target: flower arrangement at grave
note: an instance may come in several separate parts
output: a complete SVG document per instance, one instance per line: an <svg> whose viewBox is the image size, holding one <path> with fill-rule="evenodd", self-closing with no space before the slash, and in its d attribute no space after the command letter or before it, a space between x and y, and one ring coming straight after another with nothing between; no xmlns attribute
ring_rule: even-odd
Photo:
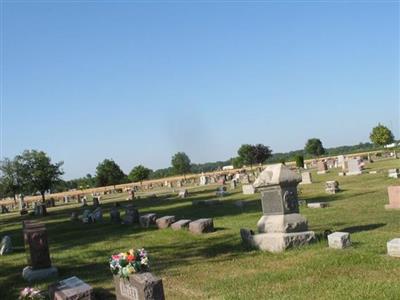
<svg viewBox="0 0 400 300"><path fill-rule="evenodd" d="M130 274L145 272L149 270L149 261L147 253L144 248L135 250L132 249L127 252L112 255L110 259L110 269L112 274L123 278L127 278Z"/></svg>
<svg viewBox="0 0 400 300"><path fill-rule="evenodd" d="M40 290L34 288L28 287L27 287L22 290L21 291L18 299L21 300L40 300L45 299L43 295L42 296Z"/></svg>

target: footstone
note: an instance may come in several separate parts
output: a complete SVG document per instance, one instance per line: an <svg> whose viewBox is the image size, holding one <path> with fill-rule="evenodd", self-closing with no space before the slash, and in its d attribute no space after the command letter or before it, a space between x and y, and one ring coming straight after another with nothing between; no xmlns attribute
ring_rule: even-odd
<svg viewBox="0 0 400 300"><path fill-rule="evenodd" d="M3 255L11 253L13 251L11 239L10 237L6 235L2 238L0 246L0 255Z"/></svg>
<svg viewBox="0 0 400 300"><path fill-rule="evenodd" d="M329 194L335 194L340 191L339 187L339 183L336 181L326 181L325 186L325 192Z"/></svg>
<svg viewBox="0 0 400 300"><path fill-rule="evenodd" d="M370 171L369 174L377 174L377 171Z"/></svg>
<svg viewBox="0 0 400 300"><path fill-rule="evenodd" d="M324 208L328 207L328 203L324 202L316 202L312 203L309 203L307 204L308 208Z"/></svg>
<svg viewBox="0 0 400 300"><path fill-rule="evenodd" d="M330 248L339 249L343 249L349 247L351 244L350 237L350 233L344 232L335 232L329 235L328 236L328 244Z"/></svg>
<svg viewBox="0 0 400 300"><path fill-rule="evenodd" d="M303 246L308 244L315 239L315 233L312 231L297 232L289 233L266 233L254 234L249 230L245 229L241 229L240 232L242 239L245 243L261 250L276 253L282 252L289 248L298 247Z"/></svg>
<svg viewBox="0 0 400 300"><path fill-rule="evenodd" d="M242 190L243 194L247 195L254 194L255 192L254 186L250 184L246 185L242 185Z"/></svg>
<svg viewBox="0 0 400 300"><path fill-rule="evenodd" d="M387 251L389 256L398 257L400 257L400 238L396 238L394 239L393 239L388 242L387 243Z"/></svg>
<svg viewBox="0 0 400 300"><path fill-rule="evenodd" d="M139 273L131 275L127 278L122 278L114 275L114 281L116 293L116 300L163 300L165 299L162 280L151 273L147 272L143 273Z"/></svg>
<svg viewBox="0 0 400 300"><path fill-rule="evenodd" d="M204 219L199 219L195 221L189 223L189 231L193 233L198 234L210 232L212 232L214 231L213 220L212 218L202 218Z"/></svg>
<svg viewBox="0 0 400 300"><path fill-rule="evenodd" d="M400 209L400 186L389 186L388 189L389 204L384 206L387 209Z"/></svg>
<svg viewBox="0 0 400 300"><path fill-rule="evenodd" d="M183 229L188 227L190 222L192 221L188 219L182 219L184 220L180 220L172 224L171 223L171 228L174 230L178 230Z"/></svg>
<svg viewBox="0 0 400 300"><path fill-rule="evenodd" d="M151 226L152 225L154 225L157 218L157 215L154 213L150 213L140 216L139 220L141 227L147 228Z"/></svg>
<svg viewBox="0 0 400 300"><path fill-rule="evenodd" d="M76 299L84 300L88 300L93 299L93 294L92 296L93 291L92 287L78 278L74 276L49 286L49 290L50 300L78 300Z"/></svg>
<svg viewBox="0 0 400 300"><path fill-rule="evenodd" d="M30 266L26 266L23 270L22 274L23 278L29 282L38 281L46 279L50 277L55 277L59 274L57 268L53 267L46 268L40 269L34 269Z"/></svg>
<svg viewBox="0 0 400 300"><path fill-rule="evenodd" d="M388 172L388 177L391 178L396 178L396 179L400 177L399 169L389 169Z"/></svg>
<svg viewBox="0 0 400 300"><path fill-rule="evenodd" d="M163 229L168 228L171 224L175 222L175 216L163 216L165 217L158 218L156 221L157 226L159 229Z"/></svg>

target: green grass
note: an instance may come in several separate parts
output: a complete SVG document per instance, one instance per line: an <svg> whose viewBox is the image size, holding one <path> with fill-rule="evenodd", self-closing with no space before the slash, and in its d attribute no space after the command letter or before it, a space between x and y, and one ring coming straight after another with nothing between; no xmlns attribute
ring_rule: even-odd
<svg viewBox="0 0 400 300"><path fill-rule="evenodd" d="M144 198L135 201L141 213L155 212L159 215L175 215L180 218L214 217L215 233L197 236L185 231L160 230L110 224L108 211L114 201L125 202L126 194L108 195L103 202L105 221L101 224L84 224L68 220L71 212L80 208L73 204L49 209L49 216L42 218L48 230L50 249L53 265L59 268L59 279L76 275L94 287L98 299L114 299L114 290L111 274L108 269L108 258L111 253L138 247L148 248L152 262L152 271L162 278L167 299L395 299L400 299L400 282L397 277L400 272L400 260L386 256L386 241L400 236L400 211L386 211L383 206L388 203L387 186L399 184L400 180L387 178L387 168L400 167L400 160L386 160L367 165L367 171L380 170L379 174L366 174L348 177L337 177L338 169L324 175L313 174L313 184L300 186L300 198L309 201L329 201L330 207L323 209L300 208L302 214L308 218L310 229L320 234L326 230L351 232L352 247L345 250L335 250L327 248L327 241L323 239L309 246L297 249L292 249L281 254L274 254L248 249L241 244L239 228L256 228L256 224L261 215L259 194L243 196L239 188L223 199L223 204L212 207L191 206L191 201L197 199L215 199L215 186L193 189L189 198L181 200L171 194L154 199ZM21 277L22 270L26 265L26 255L24 251L20 216L14 213L0 216L0 236L10 235L16 250L10 255L0 257L0 299L17 299L18 290L27 285ZM324 191L325 180L338 180L343 191L335 195L327 195ZM238 200L245 200L249 204L243 209L237 208L233 203ZM45 290L51 280L34 285Z"/></svg>

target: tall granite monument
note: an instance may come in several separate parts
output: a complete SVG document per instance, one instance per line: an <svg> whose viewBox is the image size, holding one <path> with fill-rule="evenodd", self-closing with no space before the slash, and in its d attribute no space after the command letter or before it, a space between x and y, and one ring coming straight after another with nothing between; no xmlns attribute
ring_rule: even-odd
<svg viewBox="0 0 400 300"><path fill-rule="evenodd" d="M258 177L253 185L261 194L261 200L263 215L260 219L257 224L259 234L254 234L251 230L245 229L241 229L241 236L244 242L261 250L272 252L281 252L289 248L307 244L315 238L314 231L308 231L308 222L303 216L299 214L299 208L297 192L297 186L301 179L300 175L290 169L282 164L275 164L267 167Z"/></svg>

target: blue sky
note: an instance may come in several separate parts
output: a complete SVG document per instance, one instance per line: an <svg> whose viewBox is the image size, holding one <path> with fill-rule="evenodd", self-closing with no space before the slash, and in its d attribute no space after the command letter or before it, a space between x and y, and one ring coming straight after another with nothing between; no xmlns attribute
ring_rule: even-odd
<svg viewBox="0 0 400 300"><path fill-rule="evenodd" d="M264 143L277 152L301 149L309 137L319 137L327 147L368 141L371 128L379 122L389 126L399 139L399 2L393 2L264 2L135 2L5 1L2 5L2 156L12 157L26 149L44 149L55 161L64 160L65 178L72 178L95 172L96 165L105 158L113 158L127 173L134 165L143 164L153 169L170 166L171 155L184 150L195 163L228 159L236 155L237 148L244 143Z"/></svg>

